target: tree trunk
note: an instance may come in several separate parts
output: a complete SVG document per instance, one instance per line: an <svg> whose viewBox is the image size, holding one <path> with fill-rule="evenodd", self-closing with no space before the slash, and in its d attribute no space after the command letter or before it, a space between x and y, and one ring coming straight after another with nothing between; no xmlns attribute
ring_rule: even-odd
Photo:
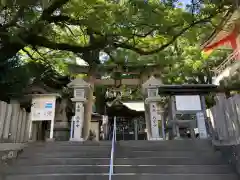
<svg viewBox="0 0 240 180"><path fill-rule="evenodd" d="M99 50L95 50L97 51L92 51L84 53L83 55L83 59L87 62L88 62L90 68L88 74L88 83L90 84L90 88L87 91L87 101L85 105L84 121L83 132L83 137L86 141L89 137L89 134L91 126L92 110L93 105L94 101L93 95L94 91L95 73L97 65L97 63L95 63L99 61Z"/></svg>
<svg viewBox="0 0 240 180"><path fill-rule="evenodd" d="M88 82L90 85L90 87L87 92L87 101L85 105L85 113L83 133L83 137L86 141L88 139L91 126L92 110L94 98L93 99L94 85L94 81L95 77L94 77L93 73L89 73Z"/></svg>

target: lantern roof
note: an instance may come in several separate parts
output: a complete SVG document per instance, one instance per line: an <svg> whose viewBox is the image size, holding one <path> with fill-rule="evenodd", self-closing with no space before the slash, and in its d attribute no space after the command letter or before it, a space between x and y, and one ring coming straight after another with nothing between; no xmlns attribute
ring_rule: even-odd
<svg viewBox="0 0 240 180"><path fill-rule="evenodd" d="M157 79L153 76L152 76L141 86L144 88L157 88L163 84L161 80Z"/></svg>
<svg viewBox="0 0 240 180"><path fill-rule="evenodd" d="M76 78L67 85L69 88L86 88L90 86L90 84L89 84L81 78L79 77Z"/></svg>

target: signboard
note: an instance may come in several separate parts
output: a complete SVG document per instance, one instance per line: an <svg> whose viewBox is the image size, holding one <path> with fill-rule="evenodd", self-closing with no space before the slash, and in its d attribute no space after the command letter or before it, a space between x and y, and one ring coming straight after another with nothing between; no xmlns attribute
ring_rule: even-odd
<svg viewBox="0 0 240 180"><path fill-rule="evenodd" d="M158 120L157 105L157 103L153 102L151 103L150 104L150 114L151 118L150 116L151 123L152 137L155 138L159 138L159 133Z"/></svg>
<svg viewBox="0 0 240 180"><path fill-rule="evenodd" d="M205 122L204 115L202 112L199 112L196 114L197 118L197 123L199 135L200 139L204 139L207 138L207 134Z"/></svg>
<svg viewBox="0 0 240 180"><path fill-rule="evenodd" d="M200 96L196 95L178 95L180 96L175 96L176 98L176 110L179 111L200 111L202 110L201 105Z"/></svg>
<svg viewBox="0 0 240 180"><path fill-rule="evenodd" d="M33 97L32 102L31 113L31 117L32 121L41 121L50 120L54 120L55 114L55 106L56 96L47 96L41 95L43 96Z"/></svg>

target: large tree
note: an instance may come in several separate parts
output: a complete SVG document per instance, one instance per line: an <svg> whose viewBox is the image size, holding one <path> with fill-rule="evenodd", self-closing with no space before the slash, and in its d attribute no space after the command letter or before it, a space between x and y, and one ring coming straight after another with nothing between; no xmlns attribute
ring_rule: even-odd
<svg viewBox="0 0 240 180"><path fill-rule="evenodd" d="M91 64L94 62L98 63L98 54L101 50L121 47L125 49L130 49L142 55L157 53L171 44L188 30L198 24L210 22L212 18L227 11L231 11L231 5L226 6L226 1L215 4L205 5L205 8L196 8L196 4L191 5L195 8L192 12L187 12L182 9L174 7L174 4L168 3L174 1L163 1L153 0L149 1L131 0L114 1L108 0L105 1L101 0L47 0L35 1L26 0L22 1L17 1L13 4L9 1L1 1L7 4L2 3L1 7L0 16L3 20L1 24L0 31L1 44L0 53L1 61L5 61L15 55L20 50L27 46L30 46L35 49L41 47L45 47L50 49L71 51L80 55Z"/></svg>
<svg viewBox="0 0 240 180"><path fill-rule="evenodd" d="M189 37L186 35L193 33L200 28L205 29L212 25L216 25L220 23L219 17L223 19L225 14L231 13L234 7L229 1L220 1L216 2L211 0L201 1L193 0L192 3L185 8L178 8L178 1L167 0L163 1L155 0L89 0L40 0L36 1L28 0L3 0L0 9L0 37L1 41L0 52L1 87L4 92L10 92L9 89L14 89L20 92L23 87L30 81L28 77L41 76L46 70L39 71L33 68L33 63L40 63L40 66L36 64L34 67L45 67L59 71L63 69L63 60L75 59L77 55L88 62L93 69L95 64L99 64L99 52L104 51L112 55L117 51L126 52L136 58L143 63L151 61L157 61L162 64L166 73L171 72L165 79L170 79L176 76L174 69L180 70L177 65L182 62L174 63L181 56L175 56L177 51L183 54L187 50L177 50L177 47L185 41L176 39L183 36L193 43L197 42L193 35ZM118 62L121 61L120 56L116 56L113 60ZM192 69L190 65L189 67L182 70L187 72ZM26 55L30 57L33 61L25 60ZM209 34L210 30L208 29L204 34ZM40 72L37 75L31 72ZM26 62L30 64L26 67ZM174 80L169 82L175 82L176 78ZM48 74L49 77L53 75Z"/></svg>

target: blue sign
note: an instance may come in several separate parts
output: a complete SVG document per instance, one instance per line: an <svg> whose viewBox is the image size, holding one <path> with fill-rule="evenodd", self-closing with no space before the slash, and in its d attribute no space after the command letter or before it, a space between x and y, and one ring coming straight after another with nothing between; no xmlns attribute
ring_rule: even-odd
<svg viewBox="0 0 240 180"><path fill-rule="evenodd" d="M48 109L53 107L53 104L51 103L46 103L45 106L45 108L49 108Z"/></svg>

